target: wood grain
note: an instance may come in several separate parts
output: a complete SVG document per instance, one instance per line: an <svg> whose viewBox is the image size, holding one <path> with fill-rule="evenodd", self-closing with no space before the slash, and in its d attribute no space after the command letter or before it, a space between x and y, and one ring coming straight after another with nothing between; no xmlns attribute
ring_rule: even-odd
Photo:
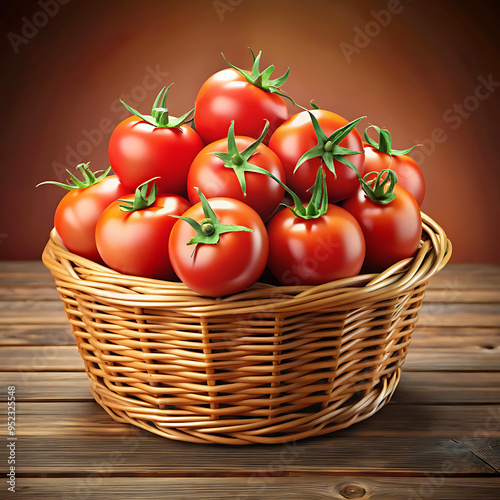
<svg viewBox="0 0 500 500"><path fill-rule="evenodd" d="M441 437L365 437L332 436L317 438L311 438L286 445L267 445L235 446L194 444L169 440L125 425L116 431L109 430L106 435L92 436L93 425L89 424L86 437L17 437L17 451L19 460L17 470L18 474L57 475L100 473L104 471L118 475L213 476L225 477L263 475L402 475L409 476L441 473L444 462L451 463L456 475L467 476L487 476L494 477L499 474L482 459L461 444L453 440ZM6 472L4 459L0 465L0 472Z"/></svg>
<svg viewBox="0 0 500 500"><path fill-rule="evenodd" d="M500 327L500 315L498 303L482 303L478 304L470 303L423 303L419 319L419 327ZM0 301L0 324L64 324L66 317L61 301L13 301Z"/></svg>
<svg viewBox="0 0 500 500"><path fill-rule="evenodd" d="M5 301L15 300L18 301L46 301L50 300L55 301L59 300L59 296L54 284L41 284L37 285L31 283L24 285L0 285L0 300Z"/></svg>
<svg viewBox="0 0 500 500"><path fill-rule="evenodd" d="M425 477L389 477L385 478L349 476L325 477L277 477L259 476L223 478L210 477L204 478L191 477L185 478L155 477L110 477L111 473L70 478L19 478L15 497L23 500L65 498L83 498L93 500L108 498L155 500L162 498L181 500L197 499L210 500L273 500L285 498L307 500L344 500L348 498L358 498L374 500L396 500L437 498L441 500L497 500L500 489L500 478L460 478L443 472Z"/></svg>
<svg viewBox="0 0 500 500"><path fill-rule="evenodd" d="M51 345L49 346L5 346L0 349L0 371L24 371L28 372L49 371L83 371L84 367L81 357L76 347L72 345L68 346Z"/></svg>
<svg viewBox="0 0 500 500"><path fill-rule="evenodd" d="M415 347L410 349L403 366L406 371L500 371L500 349L496 348L492 349L487 347L447 348L436 349ZM0 348L0 371L83 371L83 362L75 346L71 345L54 345L52 346L7 346Z"/></svg>
<svg viewBox="0 0 500 500"><path fill-rule="evenodd" d="M420 405L433 404L500 404L500 372L412 372L404 371L397 389L389 404L416 404ZM0 372L0 387L4 388L10 385L16 386L18 401L93 401L93 397L90 392L88 377L83 371L77 372L28 372ZM0 401L5 401L6 394L0 392Z"/></svg>
<svg viewBox="0 0 500 500"><path fill-rule="evenodd" d="M36 346L59 345L75 345L75 339L68 323L59 325L40 325L36 324L30 325L0 325L0 346Z"/></svg>
<svg viewBox="0 0 500 500"><path fill-rule="evenodd" d="M9 386L16 386L16 402L38 401L42 402L55 401L95 401L90 391L88 377L84 371L76 372L45 372L19 371L17 372L0 372L0 401L7 401L7 396L5 388Z"/></svg>
<svg viewBox="0 0 500 500"><path fill-rule="evenodd" d="M391 401L392 404L480 404L500 404L500 372L438 372L434 371L424 372L411 372L404 369L400 382Z"/></svg>
<svg viewBox="0 0 500 500"><path fill-rule="evenodd" d="M449 439L473 437L477 434L487 433L489 437L500 438L500 405L415 405L393 404L384 407L370 418L363 422L337 432L324 439L342 440L359 436L371 438L380 437L408 439L419 437L439 437ZM42 438L53 439L65 437L91 441L97 438L118 434L125 428L131 426L113 421L99 405L92 401L65 402L29 402L19 403L17 410L17 431L20 436L31 438ZM0 414L5 415L7 405L5 403L0 403Z"/></svg>
<svg viewBox="0 0 500 500"><path fill-rule="evenodd" d="M450 347L448 348L435 349L427 348L413 348L409 349L408 355L403 366L406 371L500 371L500 349L496 349L472 347L461 348Z"/></svg>

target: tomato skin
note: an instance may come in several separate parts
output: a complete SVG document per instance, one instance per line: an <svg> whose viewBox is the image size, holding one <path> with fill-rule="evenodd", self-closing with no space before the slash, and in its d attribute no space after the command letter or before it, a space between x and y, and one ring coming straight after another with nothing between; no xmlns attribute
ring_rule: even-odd
<svg viewBox="0 0 500 500"><path fill-rule="evenodd" d="M326 175L328 198L330 203L336 203L354 193L360 185L356 174L352 169L336 160L334 162L337 180L334 175L322 162L322 158L314 158L305 162L294 172L295 166L303 154L318 144L311 119L307 111L303 111L293 116L276 129L269 142L269 146L279 157L285 170L288 186L303 200L310 200L310 192L306 192L314 183L318 168L322 165ZM362 177L364 172L364 152L361 137L355 128L340 142L340 146L356 151L361 151L361 154L345 156L354 164ZM329 136L335 131L348 123L346 119L332 112L323 110L312 110L311 113L315 115L325 134Z"/></svg>
<svg viewBox="0 0 500 500"><path fill-rule="evenodd" d="M171 265L168 253L168 241L171 230L177 219L169 215L181 215L191 206L187 200L177 195L171 194L158 195L154 203L149 207L131 212L123 212L118 206L123 203L117 200L104 211L98 221L96 229L96 239L97 247L105 263L112 269L124 274L171 281L178 280ZM134 200L134 194L121 198L125 200Z"/></svg>
<svg viewBox="0 0 500 500"><path fill-rule="evenodd" d="M57 234L66 248L71 252L98 263L103 263L98 251L95 240L95 230L98 219L107 206L119 198L132 192L119 182L116 176L108 176L96 184L85 188L71 190L62 198L55 211L54 224Z"/></svg>
<svg viewBox="0 0 500 500"><path fill-rule="evenodd" d="M245 203L257 211L265 222L269 219L283 199L285 190L274 179L261 173L245 172L246 188L246 197L244 194L233 169L225 167L223 161L210 153L215 152L228 152L227 139L221 139L208 145L196 156L189 170L187 183L189 200L193 205L201 200L195 187L198 187L207 198L220 197L230 197ZM260 144L248 162L268 171L285 184L285 172L277 155L265 145ZM251 137L235 137L237 147L240 152L255 141Z"/></svg>
<svg viewBox="0 0 500 500"><path fill-rule="evenodd" d="M414 197L402 186L396 185L394 189L395 199L386 205L382 205L369 199L361 188L340 205L354 216L362 228L366 243L366 256L362 271L369 273L382 271L399 261L413 256L418 249L422 231L422 225L420 209Z"/></svg>
<svg viewBox="0 0 500 500"><path fill-rule="evenodd" d="M114 172L124 186L133 192L141 184L155 177L161 177L155 181L160 193L169 193L185 196L187 175L191 163L194 158L203 147L203 143L197 132L187 125L183 125L178 128L159 128L145 122L135 116L131 116L118 124L111 135L108 150L110 163Z"/></svg>
<svg viewBox="0 0 500 500"><path fill-rule="evenodd" d="M391 169L396 173L398 184L406 189L413 195L419 206L421 206L423 202L425 194L425 181L424 176L419 166L410 156L404 155L392 155L381 152L369 145L365 145L365 173L373 171L380 172L385 169Z"/></svg>
<svg viewBox="0 0 500 500"><path fill-rule="evenodd" d="M214 74L206 80L200 89L196 98L194 123L197 130L206 145L218 140L225 138L232 120L235 120L235 135L258 138L263 129L266 118L270 123L270 128L263 143L267 144L273 131L288 118L288 109L283 99L278 95L268 92L250 83L240 74L232 68L227 68Z"/></svg>
<svg viewBox="0 0 500 500"><path fill-rule="evenodd" d="M282 285L316 285L343 278L357 275L361 269L365 255L365 245L363 233L355 218L345 210L335 205L329 205L325 214L315 219L304 219L296 216L287 208L276 214L268 224L270 247L268 266L275 277Z"/></svg>
<svg viewBox="0 0 500 500"><path fill-rule="evenodd" d="M253 232L232 232L221 234L217 244L186 245L196 233L186 221L178 220L172 230L169 243L169 252L172 265L178 276L188 287L202 295L210 297L219 297L243 291L257 281L265 268L269 251L268 235L262 219L252 208L237 200L221 197L207 199L221 224L234 224L253 229ZM199 222L205 218L200 202L192 207L183 215Z"/></svg>

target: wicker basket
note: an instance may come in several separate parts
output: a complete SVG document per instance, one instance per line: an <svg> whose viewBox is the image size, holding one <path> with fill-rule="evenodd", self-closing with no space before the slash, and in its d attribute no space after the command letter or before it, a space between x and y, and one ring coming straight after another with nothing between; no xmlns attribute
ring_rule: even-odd
<svg viewBox="0 0 500 500"><path fill-rule="evenodd" d="M336 431L367 418L387 403L397 386L429 278L443 267L451 256L451 245L442 229L429 217L422 213L424 230L420 248L414 258L400 262L378 275L362 275L317 286L274 286L258 283L243 293L216 300L202 297L182 284L123 275L66 251L53 230L43 254L43 261L53 275L88 375L95 400L117 421L126 422L171 439L203 443L245 444L258 443L281 443Z"/></svg>

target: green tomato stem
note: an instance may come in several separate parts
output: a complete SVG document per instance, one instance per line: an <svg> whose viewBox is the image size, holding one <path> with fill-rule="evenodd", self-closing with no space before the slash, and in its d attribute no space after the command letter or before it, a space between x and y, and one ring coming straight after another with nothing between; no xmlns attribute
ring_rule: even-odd
<svg viewBox="0 0 500 500"><path fill-rule="evenodd" d="M64 189L69 190L81 189L89 187L98 183L106 177L111 170L111 167L110 167L100 175L96 177L95 173L96 174L102 171L98 171L94 173L89 169L89 163L82 163L75 168L80 171L85 181L80 181L76 176L67 169L66 171L69 175L71 180L66 184L54 181L45 181L40 183L35 186L38 187L41 185L50 184L55 185Z"/></svg>
<svg viewBox="0 0 500 500"><path fill-rule="evenodd" d="M412 151L418 144L407 149L403 150L397 150L392 148L392 140L390 132L386 129L383 129L375 125L370 125L365 129L364 134L365 140L370 146L379 151L393 156L405 155ZM374 128L379 135L379 142L377 143L376 141L369 137L368 132L370 128Z"/></svg>
<svg viewBox="0 0 500 500"><path fill-rule="evenodd" d="M157 128L177 128L183 125L186 121L188 117L194 110L194 108L180 117L175 119L170 118L166 103L168 92L172 84L167 87L163 87L156 98L151 111L151 116L144 115L128 105L120 99L120 101L124 106L128 110L134 115L140 118L147 123Z"/></svg>
<svg viewBox="0 0 500 500"><path fill-rule="evenodd" d="M376 203L384 205L389 203L394 200L396 196L394 192L394 189L397 182L397 176L395 172L389 169L385 169L380 172L368 172L360 181L362 188L367 196ZM372 181L367 178L373 174L378 174Z"/></svg>
<svg viewBox="0 0 500 500"><path fill-rule="evenodd" d="M287 93L279 88L285 83L289 76L290 68L288 68L284 75L275 79L271 79L271 75L275 68L274 68L273 64L260 73L259 65L262 52L259 52L256 57L251 48L249 48L253 58L253 64L251 73L235 66L228 61L222 52L222 56L228 65L240 74L251 84L267 92L273 93L290 100L295 106L295 102Z"/></svg>

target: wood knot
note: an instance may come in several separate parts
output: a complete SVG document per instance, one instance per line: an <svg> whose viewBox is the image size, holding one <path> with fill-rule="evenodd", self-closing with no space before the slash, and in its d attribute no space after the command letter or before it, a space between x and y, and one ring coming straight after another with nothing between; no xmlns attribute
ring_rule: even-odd
<svg viewBox="0 0 500 500"><path fill-rule="evenodd" d="M362 498L365 494L365 490L362 486L355 484L346 484L341 487L339 492L344 498L349 499L357 499Z"/></svg>

